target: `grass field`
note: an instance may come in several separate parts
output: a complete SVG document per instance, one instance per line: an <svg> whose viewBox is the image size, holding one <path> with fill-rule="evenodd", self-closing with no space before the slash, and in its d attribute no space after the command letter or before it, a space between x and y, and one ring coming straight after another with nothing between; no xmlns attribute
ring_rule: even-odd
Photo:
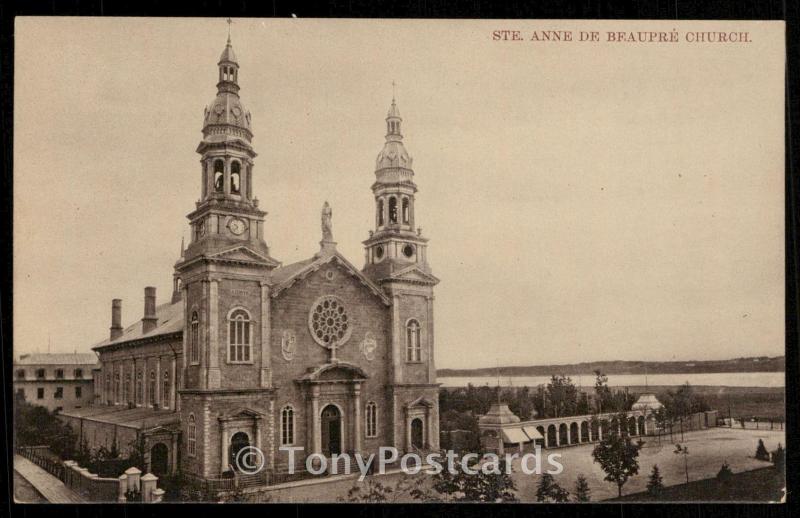
<svg viewBox="0 0 800 518"><path fill-rule="evenodd" d="M645 492L627 495L622 497L607 500L611 502L673 502L677 501L708 502L778 502L784 497L785 477L773 467L768 467L760 469L734 474L730 481L723 483L714 478L664 488L661 494L656 498Z"/></svg>

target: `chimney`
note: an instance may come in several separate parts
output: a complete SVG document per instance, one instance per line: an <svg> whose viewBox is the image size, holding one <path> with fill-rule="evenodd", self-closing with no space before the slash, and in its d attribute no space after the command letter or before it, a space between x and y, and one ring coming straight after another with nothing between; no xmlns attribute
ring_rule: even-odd
<svg viewBox="0 0 800 518"><path fill-rule="evenodd" d="M143 335L153 330L157 326L156 307L156 287L146 287L144 290L145 297L144 298L144 315L142 319L142 323Z"/></svg>
<svg viewBox="0 0 800 518"><path fill-rule="evenodd" d="M123 329L121 325L121 307L122 299L112 299L112 311L110 333L110 340L114 340L123 334Z"/></svg>

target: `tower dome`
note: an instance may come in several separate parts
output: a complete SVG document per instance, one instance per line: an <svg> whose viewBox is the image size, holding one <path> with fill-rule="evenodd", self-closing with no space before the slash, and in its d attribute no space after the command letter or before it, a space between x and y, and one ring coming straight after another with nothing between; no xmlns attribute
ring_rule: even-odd
<svg viewBox="0 0 800 518"><path fill-rule="evenodd" d="M406 150L402 141L401 124L402 120L394 98L386 118L387 128L386 141L376 160L376 174L378 182L396 182L402 177L409 180L413 176L412 167L412 158Z"/></svg>
<svg viewBox="0 0 800 518"><path fill-rule="evenodd" d="M244 107L239 96L238 74L239 66L229 37L218 63L219 75L217 86L218 91L215 97L205 109L204 114L203 133L206 141L213 142L242 139L250 142L252 138L251 121L250 112Z"/></svg>

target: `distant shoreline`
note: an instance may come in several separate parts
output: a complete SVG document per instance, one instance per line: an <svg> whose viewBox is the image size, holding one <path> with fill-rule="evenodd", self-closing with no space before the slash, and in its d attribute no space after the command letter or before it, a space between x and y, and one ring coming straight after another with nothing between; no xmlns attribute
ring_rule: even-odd
<svg viewBox="0 0 800 518"><path fill-rule="evenodd" d="M437 370L437 377L483 377L548 376L555 375L578 376L593 376L596 369L607 375L623 375L694 374L773 372L785 372L785 356L775 357L750 357L725 360L703 361L680 361L658 362L634 361L603 361L572 364L488 367L467 369L459 369L445 368Z"/></svg>

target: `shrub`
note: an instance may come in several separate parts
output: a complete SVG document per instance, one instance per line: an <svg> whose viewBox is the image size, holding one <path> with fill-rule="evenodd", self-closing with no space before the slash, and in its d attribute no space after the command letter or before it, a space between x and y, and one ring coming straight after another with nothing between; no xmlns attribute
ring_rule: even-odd
<svg viewBox="0 0 800 518"><path fill-rule="evenodd" d="M657 465L654 465L648 480L647 487L647 491L651 496L656 497L660 496L664 488L663 479L661 475Z"/></svg>
<svg viewBox="0 0 800 518"><path fill-rule="evenodd" d="M757 449L755 454L755 458L761 460L765 461L769 461L770 457L769 453L766 448L762 439L759 439Z"/></svg>
<svg viewBox="0 0 800 518"><path fill-rule="evenodd" d="M717 480L723 483L729 483L733 476L733 473L726 461L722 464L721 468L716 476Z"/></svg>

